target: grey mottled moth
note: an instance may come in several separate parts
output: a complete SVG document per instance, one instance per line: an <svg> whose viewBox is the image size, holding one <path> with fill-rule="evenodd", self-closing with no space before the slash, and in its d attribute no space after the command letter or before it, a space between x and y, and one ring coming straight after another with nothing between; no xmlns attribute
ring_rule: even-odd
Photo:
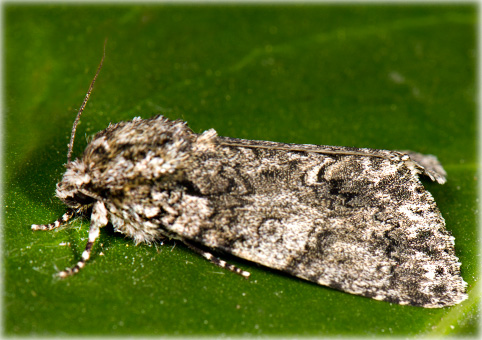
<svg viewBox="0 0 482 340"><path fill-rule="evenodd" d="M201 248L224 252L326 286L350 293L395 303L434 308L454 305L466 299L465 284L460 274L460 264L454 250L454 239L446 229L444 220L431 195L423 186L417 176L424 175L440 183L445 183L445 172L435 157L415 153L359 148L288 144L221 137L212 129L196 135L183 121L173 121L160 116L117 123L96 134L79 159L70 161L76 125L88 99L103 62L103 57L73 126L65 174L57 185L56 196L68 206L67 212L56 222L46 225L32 225L33 230L51 230L65 224L76 214L90 216L89 238L81 259L76 265L59 273L62 278L77 273L85 264L101 228L111 223L115 230L133 238L136 243L157 242L165 238L179 240L215 264L247 277L249 273L215 257Z"/></svg>

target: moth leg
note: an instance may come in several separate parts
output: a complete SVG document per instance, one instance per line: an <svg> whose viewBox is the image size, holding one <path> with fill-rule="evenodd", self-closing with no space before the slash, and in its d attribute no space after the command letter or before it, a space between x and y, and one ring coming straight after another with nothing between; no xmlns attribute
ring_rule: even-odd
<svg viewBox="0 0 482 340"><path fill-rule="evenodd" d="M63 278L78 273L85 265L86 261L90 258L91 251L93 247L95 241L98 237L100 233L100 228L108 224L107 211L102 201L98 201L94 204L91 216L91 225L89 230L88 241L86 245L85 249L82 254L82 258L78 261L76 265L72 267L58 273L59 278Z"/></svg>
<svg viewBox="0 0 482 340"><path fill-rule="evenodd" d="M65 224L69 221L71 220L75 213L75 209L68 209L62 216L54 222L53 223L40 225L35 224L31 225L31 229L37 231L37 230L48 231L55 229Z"/></svg>
<svg viewBox="0 0 482 340"><path fill-rule="evenodd" d="M230 264L225 261L218 258L214 256L210 253L203 250L197 247L183 239L182 242L192 250L202 256L209 261L214 264L222 268L223 268L240 275L246 278L249 278L250 274L250 273L239 268L234 265Z"/></svg>

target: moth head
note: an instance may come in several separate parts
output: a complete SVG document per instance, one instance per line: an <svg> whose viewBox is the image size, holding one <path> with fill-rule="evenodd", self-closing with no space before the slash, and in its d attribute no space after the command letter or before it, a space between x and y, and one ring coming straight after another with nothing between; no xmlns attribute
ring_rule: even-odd
<svg viewBox="0 0 482 340"><path fill-rule="evenodd" d="M88 190L88 188L91 182L91 177L84 162L76 160L67 164L67 169L63 176L62 180L57 185L56 192L56 196L64 202L68 206L75 209L94 203L97 199L96 195Z"/></svg>

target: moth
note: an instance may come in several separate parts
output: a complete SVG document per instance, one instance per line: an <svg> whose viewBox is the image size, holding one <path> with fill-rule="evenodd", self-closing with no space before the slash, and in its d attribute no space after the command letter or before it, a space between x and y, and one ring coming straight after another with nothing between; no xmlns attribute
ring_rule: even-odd
<svg viewBox="0 0 482 340"><path fill-rule="evenodd" d="M347 147L289 144L221 137L212 129L196 135L183 121L158 116L148 119L137 118L111 125L94 136L80 158L71 161L72 148L77 124L104 61L105 52L77 116L72 131L65 174L56 189L56 195L67 207L67 212L55 222L47 225L32 225L32 230L51 230L65 224L76 214L91 217L88 241L81 258L76 265L58 273L63 278L76 273L84 267L102 227L110 222L115 230L133 239L136 244L158 242L166 238L180 241L215 264L248 278L250 274L212 255L211 251L230 254L326 286L349 293L399 304L436 308L454 305L466 299L465 283L460 274L460 264L454 250L454 239L445 227L445 222L432 196L420 182L419 176L425 176L441 184L445 182L446 173L435 157L418 153Z"/></svg>

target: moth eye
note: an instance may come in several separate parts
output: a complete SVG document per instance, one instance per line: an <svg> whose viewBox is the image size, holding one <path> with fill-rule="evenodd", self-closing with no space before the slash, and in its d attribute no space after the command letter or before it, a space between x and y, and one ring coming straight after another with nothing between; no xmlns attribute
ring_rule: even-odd
<svg viewBox="0 0 482 340"><path fill-rule="evenodd" d="M73 196L65 199L68 203L78 203L82 205L86 205L95 202L95 199L84 194L80 192L75 192Z"/></svg>

